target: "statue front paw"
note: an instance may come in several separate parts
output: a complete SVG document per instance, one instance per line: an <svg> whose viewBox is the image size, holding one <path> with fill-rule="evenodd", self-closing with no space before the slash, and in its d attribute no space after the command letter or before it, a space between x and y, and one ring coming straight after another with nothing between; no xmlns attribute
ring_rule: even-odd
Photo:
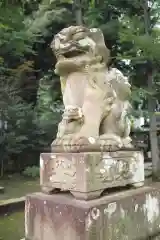
<svg viewBox="0 0 160 240"><path fill-rule="evenodd" d="M58 138L54 140L51 146L52 150L52 151L57 152L63 151L68 152L77 152L82 151L92 145L96 143L96 139L92 137L89 137L83 136L78 133L76 134L70 134L66 135L61 138Z"/></svg>
<svg viewBox="0 0 160 240"><path fill-rule="evenodd" d="M70 139L71 139L73 134L66 134L68 135L64 135L60 137L58 137L52 142L51 147L61 146L65 145L69 145Z"/></svg>
<svg viewBox="0 0 160 240"><path fill-rule="evenodd" d="M112 134L103 134L105 135L101 135L98 141L98 143L100 146L101 150L106 151L116 151L123 147L123 144L121 138L119 136Z"/></svg>
<svg viewBox="0 0 160 240"><path fill-rule="evenodd" d="M74 135L71 139L70 144L74 150L75 147L78 151L82 146L84 146L91 144L90 143L87 137L79 135L80 134L78 134Z"/></svg>

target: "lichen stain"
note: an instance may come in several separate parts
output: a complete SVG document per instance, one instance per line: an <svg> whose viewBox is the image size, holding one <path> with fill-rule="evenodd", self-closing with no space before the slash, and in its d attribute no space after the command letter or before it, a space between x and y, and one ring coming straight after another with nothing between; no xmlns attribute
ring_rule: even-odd
<svg viewBox="0 0 160 240"><path fill-rule="evenodd" d="M28 219L29 215L28 217L30 208L30 203L27 199L25 205L25 234L27 237L29 232L28 229Z"/></svg>
<svg viewBox="0 0 160 240"><path fill-rule="evenodd" d="M145 181L144 180L144 158L142 153L140 152L135 152L134 159L138 159L139 160L135 162L134 160L130 166L131 169L130 170L132 173L133 174L132 181L136 183L141 182Z"/></svg>
<svg viewBox="0 0 160 240"><path fill-rule="evenodd" d="M108 207L104 209L104 214L108 214L108 217L109 219L116 210L117 208L117 206L116 202L114 202L109 204L108 203Z"/></svg>
<svg viewBox="0 0 160 240"><path fill-rule="evenodd" d="M100 210L97 208L93 208L91 211L91 215L94 220L97 220L99 218L100 214Z"/></svg>
<svg viewBox="0 0 160 240"><path fill-rule="evenodd" d="M136 213L138 210L138 206L139 208L138 204L136 204L134 210Z"/></svg>
<svg viewBox="0 0 160 240"><path fill-rule="evenodd" d="M97 220L100 216L100 210L97 208L93 208L89 213L86 220L86 229L88 232L94 220Z"/></svg>
<svg viewBox="0 0 160 240"><path fill-rule="evenodd" d="M146 194L146 201L144 205L143 204L143 209L146 215L147 215L147 219L149 223L153 223L159 216L160 212L159 206L159 202L157 198L156 197L152 197L149 193L147 196Z"/></svg>
<svg viewBox="0 0 160 240"><path fill-rule="evenodd" d="M43 169L44 167L44 162L41 156L40 157L40 168Z"/></svg>
<svg viewBox="0 0 160 240"><path fill-rule="evenodd" d="M125 218L125 212L123 208L120 208L120 213L122 218Z"/></svg>
<svg viewBox="0 0 160 240"><path fill-rule="evenodd" d="M92 224L92 222L91 215L89 214L86 220L86 229L88 232L90 228Z"/></svg>

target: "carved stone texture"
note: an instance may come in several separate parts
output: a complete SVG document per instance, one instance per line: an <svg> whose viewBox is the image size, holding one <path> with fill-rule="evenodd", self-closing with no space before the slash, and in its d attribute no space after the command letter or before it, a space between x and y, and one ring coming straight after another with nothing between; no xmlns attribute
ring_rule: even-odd
<svg viewBox="0 0 160 240"><path fill-rule="evenodd" d="M100 29L90 29L79 26L73 26L64 29L56 35L51 45L57 59L57 63L55 67L55 71L60 77L61 86L64 106L65 107L61 122L59 123L57 136L52 145L52 152L78 152L83 150L92 151L93 147L97 151L101 150L106 151L114 150L131 147L130 128L130 122L127 116L130 106L128 99L130 95L130 85L127 78L118 69L112 68L108 68L109 52L105 44L103 34Z"/></svg>
<svg viewBox="0 0 160 240"><path fill-rule="evenodd" d="M40 155L40 166L41 170L40 179L41 183L42 191L46 193L45 189L49 189L48 193L55 189L59 189L63 191L69 190L76 198L81 199L90 199L97 198L105 189L119 186L123 186L131 184L137 184L137 187L143 185L144 179L144 162L143 153L139 151L118 151L116 152L108 152L102 153L98 152L86 153L52 153L48 154L44 153Z"/></svg>
<svg viewBox="0 0 160 240"><path fill-rule="evenodd" d="M153 235L159 232L160 218L160 183L157 186L145 187L114 193L108 196L104 196L93 201L78 201L69 194L54 194L52 196L40 193L34 194L27 196L26 201L25 226L26 238L28 240L116 240L114 239L123 240L148 239L148 237Z"/></svg>

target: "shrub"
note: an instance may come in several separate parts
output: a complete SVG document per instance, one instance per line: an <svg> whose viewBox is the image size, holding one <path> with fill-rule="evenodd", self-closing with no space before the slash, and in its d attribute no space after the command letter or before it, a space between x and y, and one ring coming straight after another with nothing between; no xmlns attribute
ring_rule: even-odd
<svg viewBox="0 0 160 240"><path fill-rule="evenodd" d="M27 167L23 172L23 176L28 177L34 178L38 178L39 176L39 167L35 166L31 166L33 167Z"/></svg>

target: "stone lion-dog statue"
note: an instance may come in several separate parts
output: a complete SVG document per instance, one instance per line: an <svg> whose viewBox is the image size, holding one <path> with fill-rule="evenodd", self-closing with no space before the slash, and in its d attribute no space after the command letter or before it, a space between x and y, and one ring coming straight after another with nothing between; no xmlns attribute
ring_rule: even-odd
<svg viewBox="0 0 160 240"><path fill-rule="evenodd" d="M57 136L51 146L53 152L62 152L97 151L101 150L110 151L126 148L131 148L130 127L130 122L128 116L128 112L130 108L129 99L131 93L129 81L118 69L108 67L110 53L105 44L102 30L94 28L90 29L82 26L71 26L64 29L55 36L51 46L57 60L55 67L55 73L60 76L61 89L63 97L64 111L61 122L59 123Z"/></svg>

